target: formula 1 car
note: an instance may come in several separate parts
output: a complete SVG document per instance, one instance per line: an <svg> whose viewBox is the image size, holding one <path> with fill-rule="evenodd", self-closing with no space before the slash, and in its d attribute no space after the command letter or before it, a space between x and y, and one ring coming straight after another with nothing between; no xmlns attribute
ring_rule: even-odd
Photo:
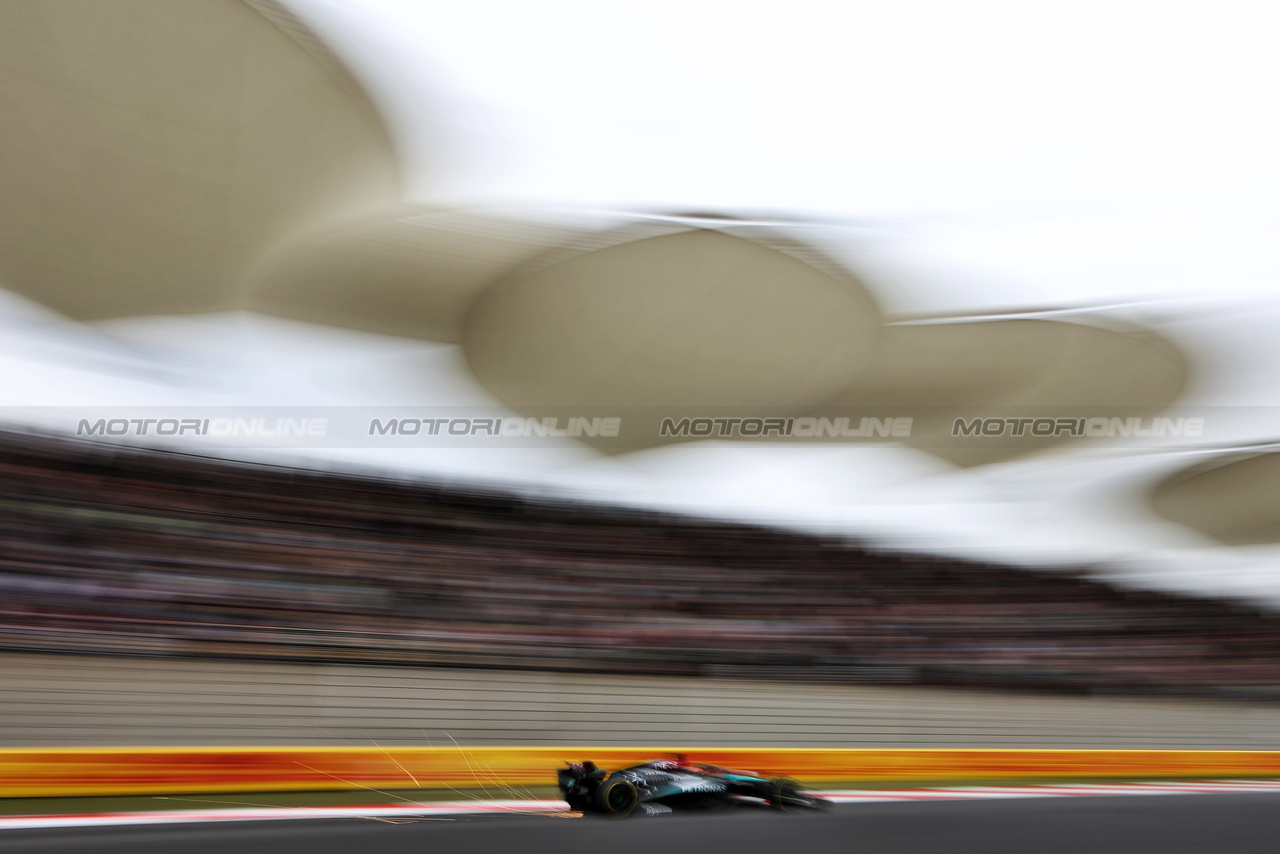
<svg viewBox="0 0 1280 854"><path fill-rule="evenodd" d="M571 763L557 772L561 793L571 809L604 814L620 818L630 815L638 809L645 814L669 813L674 809L727 805L737 801L763 802L780 811L817 808L824 803L821 799L804 793L796 781L783 777L769 778L752 772L731 770L712 765L696 764L681 756L670 760L656 760L608 773L591 762Z"/></svg>

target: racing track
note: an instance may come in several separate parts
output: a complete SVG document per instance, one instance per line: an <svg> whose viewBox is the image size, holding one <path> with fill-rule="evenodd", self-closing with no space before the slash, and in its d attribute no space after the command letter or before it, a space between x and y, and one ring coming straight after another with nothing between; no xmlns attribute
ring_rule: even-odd
<svg viewBox="0 0 1280 854"><path fill-rule="evenodd" d="M426 852L527 852L606 851L616 854L692 851L761 854L765 852L915 854L1182 854L1274 852L1280 849L1280 793L1149 796L858 804L837 806L818 814L778 815L766 809L624 820L538 816L479 816L396 824L367 820L276 822L8 831L0 835L0 854L74 851L78 854L340 854L422 854Z"/></svg>

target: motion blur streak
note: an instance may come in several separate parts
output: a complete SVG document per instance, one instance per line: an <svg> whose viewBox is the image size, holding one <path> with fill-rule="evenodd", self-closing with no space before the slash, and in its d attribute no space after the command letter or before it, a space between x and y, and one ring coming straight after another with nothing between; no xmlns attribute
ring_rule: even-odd
<svg viewBox="0 0 1280 854"><path fill-rule="evenodd" d="M467 821L431 821L389 824L383 821L226 822L215 825L171 825L111 828L64 828L0 833L0 852L82 851L97 854L133 854L144 851L181 851L185 854L224 854L227 850L255 854L292 850L328 854L353 851L376 851L380 854L419 854L423 851L515 851L552 854L569 850L606 850L620 854L646 854L655 850L729 850L746 854L800 850L814 854L843 854L856 849L892 854L943 854L947 852L1025 854L1029 845L1042 854L1163 854L1225 850L1237 854L1272 854L1277 829L1276 794L1219 794L1199 796L1108 798L1009 798L916 803L870 803L833 807L826 815L798 816L760 811L661 819L560 821L543 816L476 816Z"/></svg>
<svg viewBox="0 0 1280 854"><path fill-rule="evenodd" d="M960 560L873 552L847 544L774 531L345 476L222 463L166 453L109 449L60 440L0 434L0 499L5 507L0 640L11 649L525 668L623 673L998 687L1272 698L1280 681L1280 617L1212 601L1119 591L1079 573L1040 573Z"/></svg>
<svg viewBox="0 0 1280 854"><path fill-rule="evenodd" d="M242 748L16 749L0 751L0 797L131 795L176 792L233 792L353 789L492 789L494 796L510 796L518 787L547 785L551 771L567 757L589 753L607 768L627 767L670 752L670 748L562 747L456 747ZM697 752L699 761L731 767L746 767L765 775L790 774L812 782L986 779L1156 778L1163 777L1260 777L1280 774L1280 751L828 750L760 749L710 749Z"/></svg>
<svg viewBox="0 0 1280 854"><path fill-rule="evenodd" d="M574 810L634 808L655 777L600 779L583 760L614 766L676 753L770 774L748 793L778 814L802 803L795 784L984 784L992 801L1053 777L1065 802L1081 783L1251 777L1214 801L1216 850L1246 851L1247 832L1280 824L1247 808L1280 774L1280 406L1276 140L1274 22L1260 9L939 4L507 0L0 0L0 814L37 799L243 792L309 806L466 787L500 798L546 795L562 761L581 761L589 788L563 790ZM917 850L1108 850L1142 832L1169 854L1205 838L1203 816L1133 808L1051 809L860 803L784 825L777 816L694 817L681 846L727 850ZM443 829L291 827L273 839L235 830L99 831L116 851L409 850L662 850L666 831L506 817ZM87 835L17 830L0 844L86 851Z"/></svg>

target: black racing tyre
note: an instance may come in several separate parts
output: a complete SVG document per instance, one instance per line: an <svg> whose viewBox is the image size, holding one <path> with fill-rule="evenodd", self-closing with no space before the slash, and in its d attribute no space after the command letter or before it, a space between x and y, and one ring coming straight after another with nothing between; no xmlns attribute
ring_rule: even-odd
<svg viewBox="0 0 1280 854"><path fill-rule="evenodd" d="M811 806L811 800L803 794L799 783L793 779L782 777L771 780L768 800L773 809L783 811L791 811Z"/></svg>
<svg viewBox="0 0 1280 854"><path fill-rule="evenodd" d="M604 813L617 818L623 818L630 815L637 807L639 799L638 792L634 784L623 778L617 778L606 781L597 789L597 796L599 807Z"/></svg>

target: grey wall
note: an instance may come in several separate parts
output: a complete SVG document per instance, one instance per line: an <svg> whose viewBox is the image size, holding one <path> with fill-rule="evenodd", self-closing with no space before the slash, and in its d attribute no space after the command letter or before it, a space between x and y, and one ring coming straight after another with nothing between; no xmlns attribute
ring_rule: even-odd
<svg viewBox="0 0 1280 854"><path fill-rule="evenodd" d="M1091 747L1280 749L1280 705L1243 702L1038 696L972 691L566 674L0 653L0 746L294 744L447 743L450 736L464 744L577 744L581 745L874 747L886 746L1087 748Z"/></svg>

